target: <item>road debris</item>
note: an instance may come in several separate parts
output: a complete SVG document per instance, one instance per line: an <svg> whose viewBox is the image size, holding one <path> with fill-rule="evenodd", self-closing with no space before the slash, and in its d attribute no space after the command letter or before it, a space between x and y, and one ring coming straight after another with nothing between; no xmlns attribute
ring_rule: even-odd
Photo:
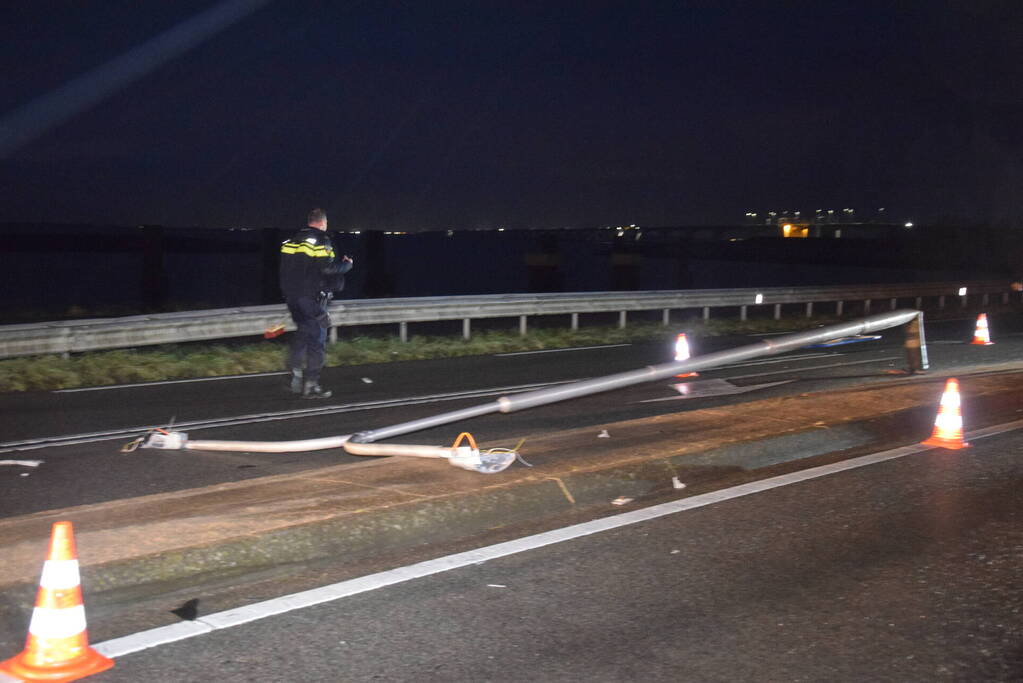
<svg viewBox="0 0 1023 683"><path fill-rule="evenodd" d="M507 588L507 585L497 584L487 584L487 587L502 588Z"/></svg>
<svg viewBox="0 0 1023 683"><path fill-rule="evenodd" d="M611 502L613 505L620 506L624 505L634 500L633 498L624 496L620 496Z"/></svg>
<svg viewBox="0 0 1023 683"><path fill-rule="evenodd" d="M674 476L672 479L672 484L674 489L679 490L686 488L686 484L680 481L679 476Z"/></svg>
<svg viewBox="0 0 1023 683"><path fill-rule="evenodd" d="M610 435L606 429L604 429L598 434L598 438L610 438Z"/></svg>
<svg viewBox="0 0 1023 683"><path fill-rule="evenodd" d="M12 466L37 467L45 461L40 460L0 460L0 466L7 465Z"/></svg>
<svg viewBox="0 0 1023 683"><path fill-rule="evenodd" d="M373 380L370 378L366 377L362 377L361 380L364 383L368 384L372 384Z"/></svg>

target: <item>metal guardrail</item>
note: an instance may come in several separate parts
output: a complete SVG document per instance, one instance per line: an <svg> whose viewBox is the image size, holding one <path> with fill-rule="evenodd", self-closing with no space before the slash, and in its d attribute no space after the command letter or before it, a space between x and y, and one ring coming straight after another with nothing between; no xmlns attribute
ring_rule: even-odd
<svg viewBox="0 0 1023 683"><path fill-rule="evenodd" d="M706 319L714 308L738 308L740 319L745 319L750 308L773 307L774 318L781 318L783 306L803 304L805 315L812 315L815 303L835 303L832 312L842 315L845 302L864 302L864 313L870 313L872 306L894 310L900 300L911 301L916 309L942 308L955 299L962 308L979 298L985 306L992 296L1000 296L1003 303L1009 301L1009 282L986 281L843 286L538 294L513 294L356 300L331 305L331 316L334 326L398 324L400 338L407 339L408 323L453 320L461 320L463 338L471 335L471 320L493 318L519 318L519 333L526 334L528 316L570 315L572 328L578 328L580 313L618 313L620 327L625 327L628 312L661 310L663 323L668 324L671 310L700 309ZM284 305L272 305L135 316L0 326L0 358L44 354L59 354L150 345L224 339L261 335L268 328L283 322L289 330L293 327ZM331 329L331 339L336 341L336 327Z"/></svg>

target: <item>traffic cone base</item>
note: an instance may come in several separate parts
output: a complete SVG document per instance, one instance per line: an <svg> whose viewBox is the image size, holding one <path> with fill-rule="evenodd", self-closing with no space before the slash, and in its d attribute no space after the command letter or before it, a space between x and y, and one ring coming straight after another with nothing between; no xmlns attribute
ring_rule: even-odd
<svg viewBox="0 0 1023 683"><path fill-rule="evenodd" d="M920 444L954 450L966 448L970 448L971 444L960 439L946 439L932 436L922 442Z"/></svg>
<svg viewBox="0 0 1023 683"><path fill-rule="evenodd" d="M71 522L58 522L53 525L49 553L43 569L25 648L22 652L0 664L0 672L24 681L47 681L52 682L73 681L114 667L114 661L104 656L89 646L86 628L85 610L82 599L79 571Z"/></svg>
<svg viewBox="0 0 1023 683"><path fill-rule="evenodd" d="M951 378L946 381L946 386L941 398L939 410L931 437L925 440L920 444L956 450L969 447L971 445L964 441L961 402L957 379Z"/></svg>
<svg viewBox="0 0 1023 683"><path fill-rule="evenodd" d="M28 661L31 656L27 649L20 654L0 664L0 671L16 678L26 681L46 681L52 683L72 681L104 671L113 667L115 662L111 659L104 656L87 645L82 654L69 661L64 661L50 665L34 665Z"/></svg>

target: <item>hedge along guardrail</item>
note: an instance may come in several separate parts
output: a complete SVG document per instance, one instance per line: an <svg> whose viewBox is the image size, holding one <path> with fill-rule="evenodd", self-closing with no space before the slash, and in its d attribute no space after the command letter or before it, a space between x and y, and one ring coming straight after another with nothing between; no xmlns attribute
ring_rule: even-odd
<svg viewBox="0 0 1023 683"><path fill-rule="evenodd" d="M899 301L912 299L914 309L941 308L954 304L966 308L971 300L987 305L995 296L1008 303L1011 290L1007 281L954 282L808 287L534 294L513 294L356 300L331 304L331 341L337 340L337 326L397 324L400 338L407 341L409 323L454 320L462 320L462 337L470 338L472 320L494 318L519 318L519 333L526 334L528 317L546 315L570 315L572 329L578 329L580 313L618 313L618 327L626 327L629 312L661 310L663 324L669 324L671 310L700 309L705 320L714 308L739 308L739 318L745 321L751 308L773 307L773 317L780 320L783 305L802 305L806 316L813 315L815 304L833 303L831 312L842 316L846 302L863 302L864 315L877 306L895 310ZM42 354L64 354L172 343L216 340L261 335L267 328L283 323L287 329L294 329L284 305L272 305L135 316L0 326L0 358Z"/></svg>

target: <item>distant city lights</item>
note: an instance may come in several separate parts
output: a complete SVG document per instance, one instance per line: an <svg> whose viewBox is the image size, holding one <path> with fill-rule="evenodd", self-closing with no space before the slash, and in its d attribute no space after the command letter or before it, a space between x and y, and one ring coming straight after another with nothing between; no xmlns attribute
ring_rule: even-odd
<svg viewBox="0 0 1023 683"><path fill-rule="evenodd" d="M886 207L878 207L873 212L859 213L855 208L846 207L839 209L831 209L819 208L812 212L807 212L807 217L803 216L804 212L800 210L780 210L759 211L746 210L744 215L747 223L769 225L776 225L788 231L794 232L798 229L822 223L833 224L873 224L877 223L891 225ZM916 224L907 221L903 224L905 228L912 228Z"/></svg>

